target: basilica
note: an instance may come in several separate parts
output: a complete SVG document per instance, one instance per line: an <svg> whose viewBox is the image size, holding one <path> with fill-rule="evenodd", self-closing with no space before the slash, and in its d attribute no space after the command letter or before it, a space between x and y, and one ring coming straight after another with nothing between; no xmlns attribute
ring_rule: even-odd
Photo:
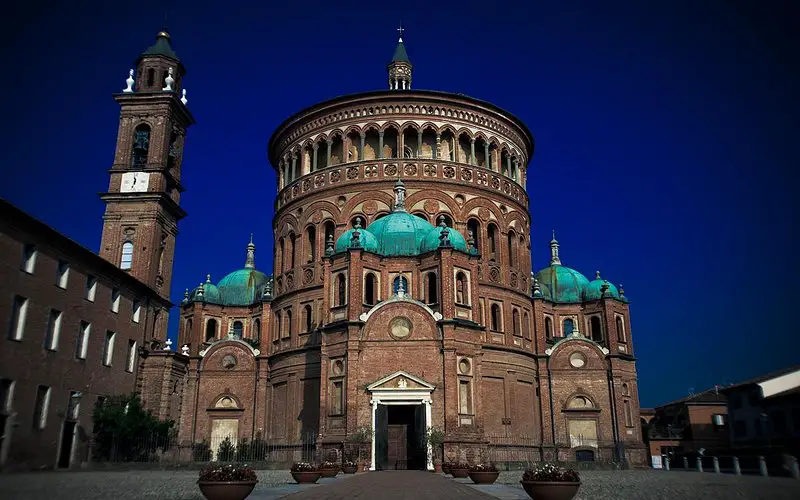
<svg viewBox="0 0 800 500"><path fill-rule="evenodd" d="M524 445L537 460L621 460L642 467L647 459L641 433L636 370L628 301L623 290L597 273L592 279L563 263L555 233L548 249L530 249L531 216L529 209L528 176L533 175L534 138L526 125L512 114L490 103L460 94L412 88L413 67L401 36L388 64L385 89L349 95L311 105L285 120L268 139L269 162L277 174L272 269L259 268L257 247L243 235L241 263L231 262L232 271L217 282L198 268L198 283L170 313L181 316L177 343L172 348L151 346L149 340L166 338L167 306L157 305L147 317L151 329L135 363L135 388L158 418L175 420L181 443L259 438L288 445L311 441L318 450L334 449L362 428L371 431L369 468L432 468L432 456L420 439L431 427L444 431L444 459L472 461L494 443ZM169 296L178 221L185 215L180 205L183 143L193 120L183 88L184 68L164 30L138 59L125 90L115 96L121 107L119 135L106 205L100 255L163 297ZM549 253L549 266L533 269L532 251L537 258Z"/></svg>

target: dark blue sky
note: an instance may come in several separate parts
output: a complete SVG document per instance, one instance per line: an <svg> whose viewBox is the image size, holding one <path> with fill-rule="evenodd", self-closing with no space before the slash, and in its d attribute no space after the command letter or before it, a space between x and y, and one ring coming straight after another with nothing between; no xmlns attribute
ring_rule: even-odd
<svg viewBox="0 0 800 500"><path fill-rule="evenodd" d="M557 230L563 262L592 278L596 269L615 283L623 283L630 300L642 406L652 406L719 383L733 382L797 362L800 332L793 315L799 283L797 240L800 109L798 66L800 9L791 1L667 1L437 2L168 2L173 46L188 70L184 83L197 124L189 130L182 174L187 191L180 202L190 215L180 225L172 292L175 303L210 272L215 281L243 264L249 232L255 232L257 268L271 270L271 222L276 178L266 158L267 140L278 123L296 111L332 96L385 88L385 65L394 50L397 23L402 20L416 88L460 92L493 102L524 119L536 138L536 151L529 170L534 268L546 267L551 227ZM96 193L106 190L118 125L118 107L110 95L120 91L136 56L152 43L165 15L159 2L26 2L17 2L2 19L2 114L4 122L0 195L96 252L99 247L103 206Z"/></svg>

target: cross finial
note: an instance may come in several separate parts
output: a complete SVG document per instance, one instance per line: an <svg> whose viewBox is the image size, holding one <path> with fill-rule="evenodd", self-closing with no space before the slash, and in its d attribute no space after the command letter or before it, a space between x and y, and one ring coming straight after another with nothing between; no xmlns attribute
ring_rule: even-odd
<svg viewBox="0 0 800 500"><path fill-rule="evenodd" d="M399 42L402 42L402 34L404 30L406 29L402 28L402 23L401 21L399 27L397 30L399 34Z"/></svg>

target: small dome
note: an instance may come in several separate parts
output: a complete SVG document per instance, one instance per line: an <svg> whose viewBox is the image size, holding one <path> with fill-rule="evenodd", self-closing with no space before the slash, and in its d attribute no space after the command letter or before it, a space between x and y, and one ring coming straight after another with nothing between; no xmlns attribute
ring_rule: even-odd
<svg viewBox="0 0 800 500"><path fill-rule="evenodd" d="M264 285L268 282L268 277L263 273L253 268L245 268L233 272L224 277L218 284L221 305L230 306L248 306L253 304L256 300L261 298Z"/></svg>
<svg viewBox="0 0 800 500"><path fill-rule="evenodd" d="M434 251L439 248L441 241L442 226L438 227L434 227L425 237L421 246L420 253L425 253L430 251ZM453 249L468 252L468 246L465 239L457 230L448 227L446 229L448 233L448 238Z"/></svg>
<svg viewBox="0 0 800 500"><path fill-rule="evenodd" d="M587 285L584 291L584 300L588 301L591 300L597 300L603 298L602 289L604 284L608 286L605 297L613 297L619 299L620 297L619 293L616 287L606 280L600 278L598 272L598 277Z"/></svg>
<svg viewBox="0 0 800 500"><path fill-rule="evenodd" d="M386 256L414 256L419 254L423 242L431 230L436 229L430 223L423 219L407 212L397 210L388 215L373 222L368 228L369 232L373 234L377 240L379 254Z"/></svg>
<svg viewBox="0 0 800 500"><path fill-rule="evenodd" d="M363 228L358 228L360 248L369 252L378 253L378 242L374 235L370 232ZM355 228L346 231L336 241L334 252L337 253L346 252L351 247L353 234L355 230Z"/></svg>
<svg viewBox="0 0 800 500"><path fill-rule="evenodd" d="M542 290L543 294L545 286L550 293L548 299L554 302L569 303L580 303L583 298L585 289L589 284L588 279L578 271L559 264L552 264L552 265L538 272L535 277L543 285Z"/></svg>

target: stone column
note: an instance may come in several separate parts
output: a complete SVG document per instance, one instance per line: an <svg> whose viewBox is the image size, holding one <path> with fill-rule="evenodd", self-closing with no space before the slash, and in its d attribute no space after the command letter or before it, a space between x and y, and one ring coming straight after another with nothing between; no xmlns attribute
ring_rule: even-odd
<svg viewBox="0 0 800 500"><path fill-rule="evenodd" d="M329 166L331 165L332 145L333 142L331 138L326 141L327 147L327 161L326 165Z"/></svg>
<svg viewBox="0 0 800 500"><path fill-rule="evenodd" d="M360 145L358 161L363 161L364 159L365 136L365 135L364 131L360 132Z"/></svg>
<svg viewBox="0 0 800 500"><path fill-rule="evenodd" d="M518 161L517 159L513 159L512 164L512 178L516 181L518 181L519 176L518 171Z"/></svg>
<svg viewBox="0 0 800 500"><path fill-rule="evenodd" d="M319 144L320 143L316 142L313 145L313 157L311 171L312 172L316 171L318 167L318 148Z"/></svg>
<svg viewBox="0 0 800 500"><path fill-rule="evenodd" d="M293 154L292 157L291 167L292 173L292 178L293 180L297 178L296 174L298 173L297 170L297 161L298 157L297 154Z"/></svg>
<svg viewBox="0 0 800 500"><path fill-rule="evenodd" d="M438 159L442 159L440 157L440 152L441 134L437 132L436 137L435 151L434 158Z"/></svg>
<svg viewBox="0 0 800 500"><path fill-rule="evenodd" d="M491 169L490 154L489 145L486 141L484 144L485 162L485 167Z"/></svg>
<svg viewBox="0 0 800 500"><path fill-rule="evenodd" d="M506 167L508 172L507 176L508 175L510 178L512 174L512 167L511 160L510 156L507 156L506 161Z"/></svg>
<svg viewBox="0 0 800 500"><path fill-rule="evenodd" d="M279 162L279 186L282 190L285 186L285 171L284 173L285 168L283 162Z"/></svg>
<svg viewBox="0 0 800 500"><path fill-rule="evenodd" d="M371 463L370 470L375 472L376 468L376 448L375 437L376 417L378 402L378 400L373 398L369 401L372 406L371 417L371 426L373 435L371 441Z"/></svg>
<svg viewBox="0 0 800 500"><path fill-rule="evenodd" d="M418 130L417 136L418 134L417 154L417 158L420 158L422 153L422 137L423 135L422 130Z"/></svg>
<svg viewBox="0 0 800 500"><path fill-rule="evenodd" d="M379 144L378 159L383 159L384 139L384 131L380 131L379 134Z"/></svg>
<svg viewBox="0 0 800 500"><path fill-rule="evenodd" d="M429 399L422 401L425 406L427 431L432 427L431 423L432 417L432 411L431 409L432 401ZM427 468L430 472L434 470L433 461L433 453L432 446L429 442L427 445Z"/></svg>
<svg viewBox="0 0 800 500"><path fill-rule="evenodd" d="M471 138L470 144L471 146L471 150L469 162L472 165L476 165L475 150L475 138Z"/></svg>

